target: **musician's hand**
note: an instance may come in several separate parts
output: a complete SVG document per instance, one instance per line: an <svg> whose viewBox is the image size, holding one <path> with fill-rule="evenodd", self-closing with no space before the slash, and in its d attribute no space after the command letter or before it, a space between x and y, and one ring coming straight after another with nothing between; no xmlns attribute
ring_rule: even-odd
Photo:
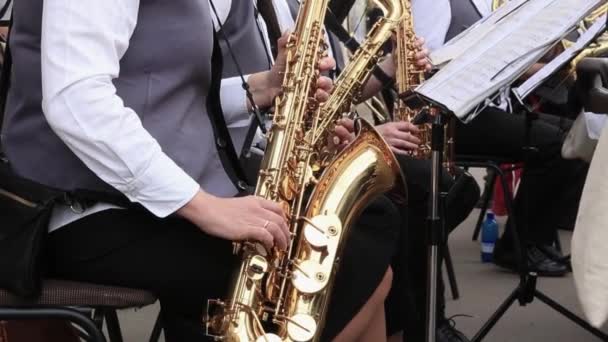
<svg viewBox="0 0 608 342"><path fill-rule="evenodd" d="M251 240L260 242L269 250L274 246L281 249L287 248L290 235L283 210L277 203L253 196L234 198L220 198L201 191L187 204L176 213L187 219L196 225L207 234L233 241Z"/></svg>
<svg viewBox="0 0 608 342"><path fill-rule="evenodd" d="M430 54L429 50L425 46L425 39L421 37L416 37L416 46L417 50L416 55L416 63L418 67L423 68L427 72L432 71L432 65L430 62Z"/></svg>
<svg viewBox="0 0 608 342"><path fill-rule="evenodd" d="M376 126L376 128L390 146L394 153L399 154L408 154L409 151L417 149L421 141L416 135L419 131L418 127L410 123L401 121L399 122L391 122Z"/></svg>
<svg viewBox="0 0 608 342"><path fill-rule="evenodd" d="M287 53L286 47L289 39L289 33L285 33L277 42L278 54L274 64L270 71L272 97L274 98L280 94L282 83L283 83L284 73L286 69ZM329 78L324 76L320 76L317 82L317 90L315 96L318 101L325 102L328 98L330 93L333 88L333 81ZM324 56L319 62L318 68L321 73L332 70L337 66L335 61L332 57Z"/></svg>
<svg viewBox="0 0 608 342"><path fill-rule="evenodd" d="M330 140L328 143L331 149L340 151L341 150L354 140L355 136L354 131L354 121L351 119L344 118L337 121L334 130L334 134L330 136Z"/></svg>

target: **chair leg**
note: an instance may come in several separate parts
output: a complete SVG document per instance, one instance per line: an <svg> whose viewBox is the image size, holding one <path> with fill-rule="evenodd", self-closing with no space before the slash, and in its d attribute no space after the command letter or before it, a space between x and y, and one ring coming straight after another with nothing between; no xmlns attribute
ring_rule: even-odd
<svg viewBox="0 0 608 342"><path fill-rule="evenodd" d="M559 233L559 232L556 228L555 233L555 247L560 253L563 252L562 247L561 241Z"/></svg>
<svg viewBox="0 0 608 342"><path fill-rule="evenodd" d="M75 310L63 307L59 307L55 308L0 308L0 320L25 320L48 319L56 319L69 321L81 329L86 333L88 342L106 342L104 335L91 319L84 314Z"/></svg>
<svg viewBox="0 0 608 342"><path fill-rule="evenodd" d="M484 195L482 207L476 224L472 240L477 241L478 240L482 225L492 197L494 192L493 190L497 175L496 171L488 168L488 175L489 177L486 182L486 189L484 189Z"/></svg>
<svg viewBox="0 0 608 342"><path fill-rule="evenodd" d="M149 342L157 342L159 341L162 330L163 330L162 325L161 313L159 311L159 313L153 328Z"/></svg>
<svg viewBox="0 0 608 342"><path fill-rule="evenodd" d="M457 282L453 264L449 247L448 242L444 246L444 262L445 264L451 291L453 299L455 300L459 299L459 290Z"/></svg>
<svg viewBox="0 0 608 342"><path fill-rule="evenodd" d="M110 342L123 342L123 339L119 321L117 315L116 310L111 309L104 310L108 334Z"/></svg>
<svg viewBox="0 0 608 342"><path fill-rule="evenodd" d="M95 324L100 331L103 331L104 319L104 315L102 309L100 309L96 308L91 311L91 316Z"/></svg>
<svg viewBox="0 0 608 342"><path fill-rule="evenodd" d="M520 277L528 273L528 267L526 258L527 248L526 244L527 238L524 230L520 231L516 223L516 219L514 215L514 199L513 194L509 191L503 191L503 195L507 212L509 218L508 223L510 226L512 237L514 250L518 260L518 269L520 272ZM503 189L510 189L502 171L497 165L497 169Z"/></svg>

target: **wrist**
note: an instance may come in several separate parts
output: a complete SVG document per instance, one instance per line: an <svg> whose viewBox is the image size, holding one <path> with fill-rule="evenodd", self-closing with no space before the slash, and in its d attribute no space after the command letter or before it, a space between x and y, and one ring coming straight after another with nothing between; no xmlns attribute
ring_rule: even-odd
<svg viewBox="0 0 608 342"><path fill-rule="evenodd" d="M276 73L271 70L253 74L248 78L249 90L253 97L255 103L259 108L264 109L272 106L275 97L279 95L280 93L282 82ZM247 98L248 106L250 108L254 105Z"/></svg>
<svg viewBox="0 0 608 342"><path fill-rule="evenodd" d="M385 74L391 78L394 78L396 73L395 59L395 55L393 54L388 54L384 60L379 63L380 68L384 71Z"/></svg>
<svg viewBox="0 0 608 342"><path fill-rule="evenodd" d="M202 219L208 216L210 210L211 203L213 202L214 196L203 191L204 190L199 190L193 198L181 208L176 212L177 215L195 224L199 225Z"/></svg>

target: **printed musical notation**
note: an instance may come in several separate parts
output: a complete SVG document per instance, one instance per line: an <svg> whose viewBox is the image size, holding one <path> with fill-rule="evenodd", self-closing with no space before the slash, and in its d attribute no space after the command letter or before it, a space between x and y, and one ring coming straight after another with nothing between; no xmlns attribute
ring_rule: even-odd
<svg viewBox="0 0 608 342"><path fill-rule="evenodd" d="M558 56L548 63L541 69L518 87L512 90L517 98L521 100L525 98L540 86L552 75L559 69L574 58L594 40L600 34L606 30L606 23L607 17L604 15L596 20L594 24L579 37L575 44L574 44L565 50Z"/></svg>
<svg viewBox="0 0 608 342"><path fill-rule="evenodd" d="M474 117L477 113L472 112L477 106L500 89L516 80L569 32L601 0L527 0L492 24L491 30L480 25L469 31L469 35L476 35L479 28L489 31L484 33L484 38L455 58L430 79L416 89L417 93L444 107L466 122Z"/></svg>

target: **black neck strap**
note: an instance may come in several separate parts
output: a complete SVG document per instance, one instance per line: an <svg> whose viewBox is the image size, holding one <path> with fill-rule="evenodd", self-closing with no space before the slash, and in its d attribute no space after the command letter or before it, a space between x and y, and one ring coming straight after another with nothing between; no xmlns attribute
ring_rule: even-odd
<svg viewBox="0 0 608 342"><path fill-rule="evenodd" d="M220 92L222 77L222 68L223 62L221 49L217 38L217 34L214 33L214 45L212 57L212 71L211 84L207 100L207 106L208 114L214 133L216 148L223 167L232 182L240 192L245 192L250 191L249 183L240 162L227 127L220 101Z"/></svg>
<svg viewBox="0 0 608 342"><path fill-rule="evenodd" d="M328 30L335 34L338 39L348 48L348 50L354 53L361 47L360 43L342 26L340 22L337 18L332 11L328 10L326 14L325 20L325 24ZM393 78L386 74L381 68L376 65L372 71L373 75L386 87L391 87L394 83Z"/></svg>

